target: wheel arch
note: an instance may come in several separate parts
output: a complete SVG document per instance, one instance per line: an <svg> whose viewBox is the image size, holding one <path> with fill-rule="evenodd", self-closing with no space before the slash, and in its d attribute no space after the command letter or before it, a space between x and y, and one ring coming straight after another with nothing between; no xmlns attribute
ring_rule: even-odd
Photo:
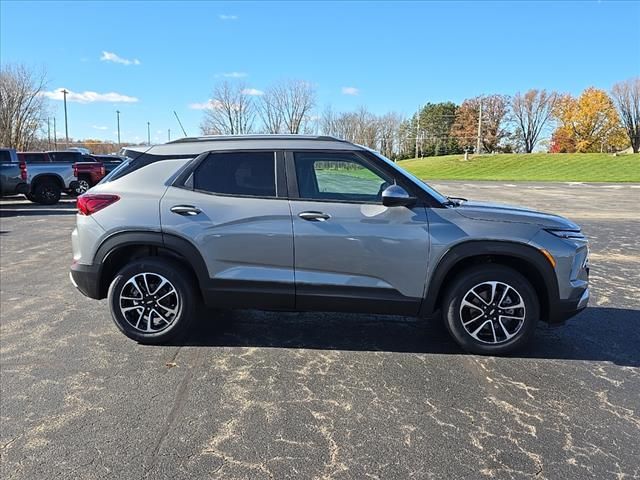
<svg viewBox="0 0 640 480"><path fill-rule="evenodd" d="M553 307L558 303L559 296L557 279L553 268L546 257L537 249L530 245L516 242L504 241L493 241L471 240L456 245L449 249L440 259L428 282L426 294L422 304L420 312L421 316L430 316L440 308L447 286L453 278L469 267L480 264L498 264L513 268L527 278L535 289L539 299L541 319L548 320L551 316Z"/></svg>
<svg viewBox="0 0 640 480"><path fill-rule="evenodd" d="M99 276L99 298L105 298L110 284L117 272L127 263L135 259L149 256L168 257L177 262L187 269L199 286L199 292L202 296L202 289L208 279L208 272L205 262L195 246L183 238L159 232L143 231L136 232L121 232L111 235L101 243L94 256L93 265L100 265Z"/></svg>
<svg viewBox="0 0 640 480"><path fill-rule="evenodd" d="M62 191L65 187L62 177L54 173L42 173L38 174L31 179L30 184L32 189L39 183L43 181L49 180L53 180L59 186Z"/></svg>

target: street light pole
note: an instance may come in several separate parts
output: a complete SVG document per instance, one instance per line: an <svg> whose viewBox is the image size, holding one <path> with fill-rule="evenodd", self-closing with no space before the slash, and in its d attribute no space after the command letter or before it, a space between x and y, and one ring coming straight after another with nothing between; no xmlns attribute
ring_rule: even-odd
<svg viewBox="0 0 640 480"><path fill-rule="evenodd" d="M150 140L150 122L147 122L148 136L148 145L151 145Z"/></svg>
<svg viewBox="0 0 640 480"><path fill-rule="evenodd" d="M69 148L68 123L67 116L67 101L66 99L69 92L65 89L63 89L64 104L65 124L66 149L67 148Z"/></svg>
<svg viewBox="0 0 640 480"><path fill-rule="evenodd" d="M116 111L117 115L117 133L118 147L119 149L121 144L120 129L120 111L118 110Z"/></svg>

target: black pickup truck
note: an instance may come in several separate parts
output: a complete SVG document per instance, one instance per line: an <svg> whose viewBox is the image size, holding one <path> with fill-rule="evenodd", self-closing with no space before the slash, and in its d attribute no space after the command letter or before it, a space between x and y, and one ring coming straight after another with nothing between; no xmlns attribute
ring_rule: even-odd
<svg viewBox="0 0 640 480"><path fill-rule="evenodd" d="M27 165L19 160L15 149L4 148L0 148L0 194L3 196L8 195L25 194L29 193L30 188L27 182Z"/></svg>

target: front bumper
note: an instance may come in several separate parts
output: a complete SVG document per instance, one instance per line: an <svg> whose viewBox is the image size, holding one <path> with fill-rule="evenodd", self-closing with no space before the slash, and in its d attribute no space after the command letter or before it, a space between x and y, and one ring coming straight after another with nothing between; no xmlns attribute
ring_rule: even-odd
<svg viewBox="0 0 640 480"><path fill-rule="evenodd" d="M572 299L559 301L552 315L551 321L548 323L555 324L561 324L579 313L587 307L590 296L589 288L587 288L577 297Z"/></svg>
<svg viewBox="0 0 640 480"><path fill-rule="evenodd" d="M98 299L104 298L101 292L100 283L100 270L99 266L79 264L74 262L71 266L69 275L72 283L79 291L89 298Z"/></svg>

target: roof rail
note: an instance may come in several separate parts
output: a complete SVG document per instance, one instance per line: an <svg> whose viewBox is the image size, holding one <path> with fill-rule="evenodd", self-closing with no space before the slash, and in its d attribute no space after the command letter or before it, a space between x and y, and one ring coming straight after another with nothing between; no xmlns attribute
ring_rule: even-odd
<svg viewBox="0 0 640 480"><path fill-rule="evenodd" d="M187 137L167 142L169 144L196 142L215 141L228 141L251 140L308 140L327 141L349 143L348 141L336 137L325 135L313 135L291 134L247 134L243 135L208 135L196 137Z"/></svg>

